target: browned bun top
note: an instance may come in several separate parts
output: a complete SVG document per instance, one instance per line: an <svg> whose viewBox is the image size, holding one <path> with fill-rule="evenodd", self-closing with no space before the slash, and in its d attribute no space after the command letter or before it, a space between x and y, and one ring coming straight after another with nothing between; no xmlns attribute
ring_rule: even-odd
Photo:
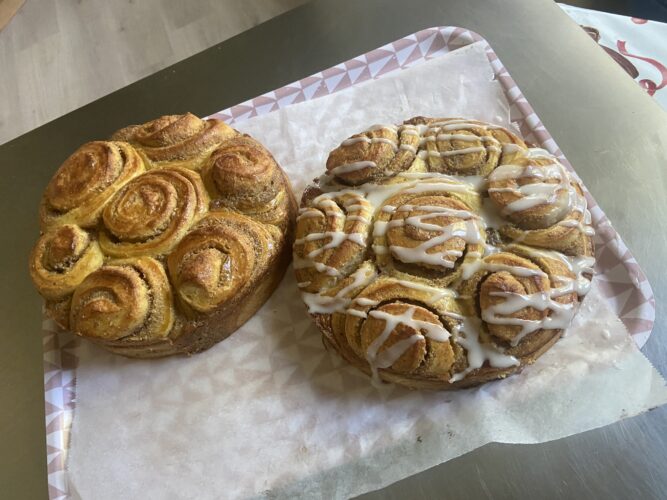
<svg viewBox="0 0 667 500"><path fill-rule="evenodd" d="M515 373L551 347L568 325L590 285L594 260L590 217L581 185L558 160L546 151L527 147L523 140L506 128L471 119L416 117L399 125L377 125L342 142L328 157L325 175L304 191L294 245L294 265L299 289L326 342L351 364L379 379L415 388L451 389L482 383Z"/></svg>
<svg viewBox="0 0 667 500"><path fill-rule="evenodd" d="M182 115L170 115L161 117L142 125L136 125L124 128L118 131L111 137L115 140L122 140L130 143L138 147L146 158L150 167L166 162L171 162L192 169L198 169L211 152L224 141L238 134L235 130L220 120L214 119L203 120L190 113Z"/></svg>
<svg viewBox="0 0 667 500"><path fill-rule="evenodd" d="M61 164L44 192L39 214L43 231L30 256L30 274L38 290L47 301L46 312L62 326L119 354L137 357L153 357L204 350L232 333L260 307L277 285L288 263L297 208L288 179L269 152L258 142L216 119L202 119L188 113L161 117L144 124L126 127L113 134L113 141L95 141L83 145Z"/></svg>

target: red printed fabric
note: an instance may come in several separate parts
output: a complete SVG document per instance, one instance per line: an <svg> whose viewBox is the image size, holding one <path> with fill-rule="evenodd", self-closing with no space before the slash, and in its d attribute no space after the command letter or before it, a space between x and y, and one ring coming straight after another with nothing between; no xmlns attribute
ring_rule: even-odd
<svg viewBox="0 0 667 500"><path fill-rule="evenodd" d="M607 13L560 4L561 8L591 36L609 56L613 58L635 81L665 109L667 109L667 24L659 22Z"/></svg>

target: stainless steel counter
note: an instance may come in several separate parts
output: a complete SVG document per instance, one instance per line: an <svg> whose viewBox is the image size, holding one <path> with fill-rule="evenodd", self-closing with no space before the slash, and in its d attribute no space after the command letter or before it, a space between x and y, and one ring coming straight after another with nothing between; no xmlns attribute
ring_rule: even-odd
<svg viewBox="0 0 667 500"><path fill-rule="evenodd" d="M7 498L40 498L46 495L46 468L40 326L40 301L27 275L27 256L37 234L37 205L44 186L61 161L82 142L105 136L122 125L144 121L160 114L190 111L204 115L278 87L423 28L440 25L458 25L477 31L489 41L643 267L653 286L658 307L655 331L643 351L662 373L667 373L667 323L662 306L667 298L667 202L667 115L577 25L549 0L466 0L450 1L347 0L315 2L288 13L39 128L0 147L0 204L2 280L0 284L0 437L0 495ZM567 498L587 496L597 498L665 498L667 491L667 407L608 427L545 444L524 446L492 444L365 497L369 498Z"/></svg>

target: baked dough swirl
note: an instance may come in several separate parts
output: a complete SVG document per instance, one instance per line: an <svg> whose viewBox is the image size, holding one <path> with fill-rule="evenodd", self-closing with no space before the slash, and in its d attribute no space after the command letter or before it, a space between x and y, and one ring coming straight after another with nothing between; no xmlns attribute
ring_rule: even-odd
<svg viewBox="0 0 667 500"><path fill-rule="evenodd" d="M455 280L460 273L461 264L479 259L483 252L486 234L477 212L481 206L481 199L472 186L444 176L405 189L384 201L377 214L373 227L373 248L377 263L386 274L401 277L418 276L427 278L441 286L446 286Z"/></svg>
<svg viewBox="0 0 667 500"><path fill-rule="evenodd" d="M85 278L89 274L103 265L104 256L95 237L85 230L73 224L65 224L55 227L42 235L33 249L30 259L30 275L38 290L47 301L47 311L56 321L65 327L69 326L69 309L71 297L75 289Z"/></svg>
<svg viewBox="0 0 667 500"><path fill-rule="evenodd" d="M104 258L98 243L90 233L75 225L66 224L55 228L41 236L32 252L30 260L30 268L31 276L41 294L47 299L60 299L72 293L75 289L87 275L101 266Z"/></svg>
<svg viewBox="0 0 667 500"><path fill-rule="evenodd" d="M40 222L43 230L56 225L71 223L86 228L93 227L97 224L101 212L109 198L123 185L144 171L144 163L139 154L128 144L120 142L94 141L83 145L68 158L59 168L47 186L40 205Z"/></svg>
<svg viewBox="0 0 667 500"><path fill-rule="evenodd" d="M70 326L75 333L103 342L120 340L125 338L139 341L165 338L170 330L174 320L171 292L166 274L162 265L156 260L149 257L142 257L138 259L111 261L86 277L76 290L73 297L70 315Z"/></svg>
<svg viewBox="0 0 667 500"><path fill-rule="evenodd" d="M285 253L280 250L285 247L285 235L277 226L262 224L244 215L224 209L209 212L183 239L167 258L168 271L180 310L193 321L212 314L215 319L203 336L196 340L198 349L207 347L226 337L247 321L268 298L283 275L275 272L275 268L285 266ZM191 344L187 330L178 343Z"/></svg>
<svg viewBox="0 0 667 500"><path fill-rule="evenodd" d="M392 125L376 125L361 134L357 134L343 141L339 147L331 152L326 165L327 171L338 178L341 182L352 185L356 185L405 170L414 160L420 138L408 127L399 128Z"/></svg>
<svg viewBox="0 0 667 500"><path fill-rule="evenodd" d="M521 153L526 147L525 142L511 132L501 127L491 125L480 121L460 118L452 118L430 119L419 117L407 122L417 125L422 132L420 141L422 148L419 155L428 163L429 171L446 173L456 175L487 175L498 165L502 162L507 163L516 155Z"/></svg>
<svg viewBox="0 0 667 500"><path fill-rule="evenodd" d="M532 149L529 157L518 158L510 164L505 164L495 170L489 177L489 197L500 208L500 212L510 223L500 228L501 233L508 239L537 247L559 250L568 255L592 255L591 237L594 231L590 226L590 214L587 210L584 194L578 183L571 178L564 166L544 150Z"/></svg>
<svg viewBox="0 0 667 500"><path fill-rule="evenodd" d="M543 150L528 147L512 131L471 119L433 119L416 117L398 126L375 126L345 142L330 155L326 174L305 190L302 200L294 249L295 271L304 302L322 333L325 344L338 352L346 361L378 380L393 382L412 388L451 389L470 386L507 376L520 370L552 346L569 324L590 285L594 262L590 217L581 186L560 162ZM401 136L407 129L416 142L411 161L394 168L398 151L386 141L394 141L400 149ZM358 164L337 171L331 165L332 159L354 160Z"/></svg>
<svg viewBox="0 0 667 500"><path fill-rule="evenodd" d="M342 191L332 195L315 191L303 196L314 196L308 207L301 210L298 219L299 223L294 248L294 267L301 288L307 291L315 291L333 286L353 271L364 259L368 237L371 228L372 206L361 194Z"/></svg>
<svg viewBox="0 0 667 500"><path fill-rule="evenodd" d="M282 187L289 181L269 151L257 141L246 135L238 135L226 141L217 148L203 166L201 174L207 189L212 197L212 206L232 209L252 217L256 220L285 229L292 201Z"/></svg>
<svg viewBox="0 0 667 500"><path fill-rule="evenodd" d="M142 125L133 125L122 129L113 134L112 139L131 143L143 155L149 168L159 167L164 165L177 166L198 170L210 155L212 151L224 141L238 135L236 131L220 120L214 119L203 120L190 113L182 115L169 115L158 118Z"/></svg>
<svg viewBox="0 0 667 500"><path fill-rule="evenodd" d="M119 190L106 206L103 213L103 229L100 234L100 244L105 253L114 257L127 257L165 254L184 236L192 224L207 211L209 200L200 177L196 172L180 167L171 167L158 170L152 170L136 178Z"/></svg>
<svg viewBox="0 0 667 500"><path fill-rule="evenodd" d="M30 275L46 303L46 313L61 325L115 353L132 357L148 358L203 351L230 335L254 314L274 291L289 264L297 208L287 177L268 151L250 136L243 135L218 120L203 120L191 114L164 117L118 131L111 142L97 141L81 146L58 170L45 191L40 211L43 232L30 255Z"/></svg>

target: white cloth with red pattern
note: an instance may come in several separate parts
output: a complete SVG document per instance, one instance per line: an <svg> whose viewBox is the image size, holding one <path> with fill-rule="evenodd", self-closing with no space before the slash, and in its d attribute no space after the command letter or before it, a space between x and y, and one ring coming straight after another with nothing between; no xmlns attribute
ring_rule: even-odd
<svg viewBox="0 0 667 500"><path fill-rule="evenodd" d="M646 92L653 96L663 108L667 110L667 24L659 22L624 16L559 4L562 9L577 23L587 28L590 35L597 39L602 48L622 66L630 76L634 78Z"/></svg>

